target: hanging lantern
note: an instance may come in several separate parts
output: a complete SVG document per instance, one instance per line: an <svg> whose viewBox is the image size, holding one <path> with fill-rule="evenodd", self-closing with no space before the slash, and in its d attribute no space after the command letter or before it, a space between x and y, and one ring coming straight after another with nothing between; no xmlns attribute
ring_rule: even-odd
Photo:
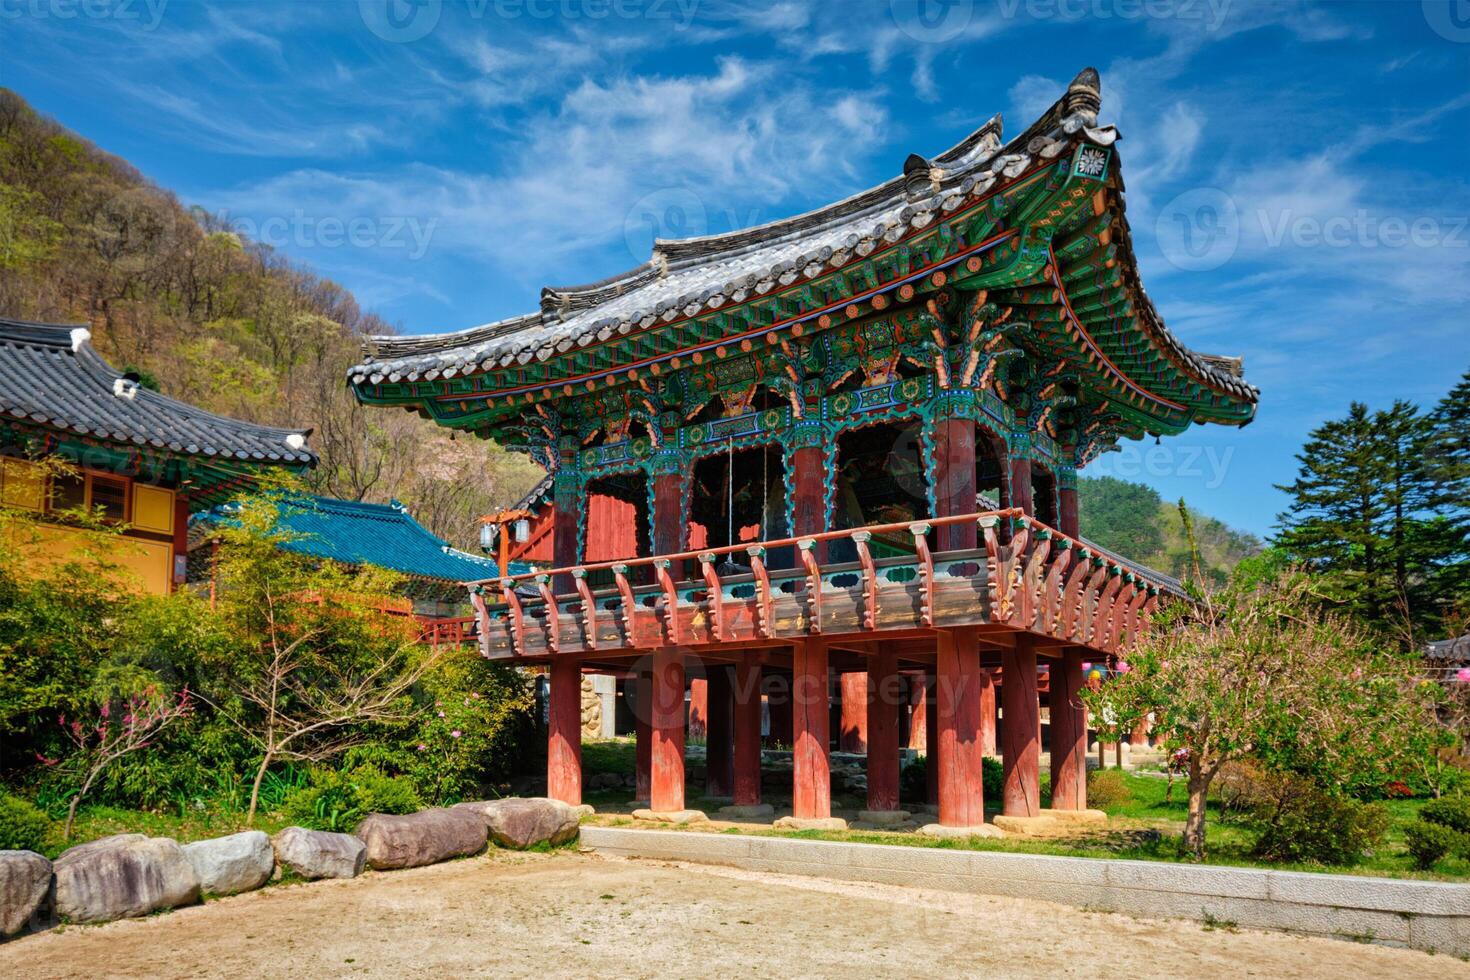
<svg viewBox="0 0 1470 980"><path fill-rule="evenodd" d="M487 553L493 550L495 543L499 526L493 523L486 522L481 524L479 535L479 546L481 551Z"/></svg>
<svg viewBox="0 0 1470 980"><path fill-rule="evenodd" d="M524 517L515 521L513 526L514 536L514 540L518 543L524 543L528 541L530 536L530 521Z"/></svg>

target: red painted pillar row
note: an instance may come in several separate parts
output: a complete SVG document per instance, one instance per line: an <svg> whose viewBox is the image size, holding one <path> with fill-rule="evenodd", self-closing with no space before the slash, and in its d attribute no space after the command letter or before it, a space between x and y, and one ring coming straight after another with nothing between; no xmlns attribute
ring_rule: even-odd
<svg viewBox="0 0 1470 980"><path fill-rule="evenodd" d="M650 808L656 812L675 812L685 809L685 784L684 758L685 714L684 697L685 691L684 654L681 648L659 648L652 655L652 730Z"/></svg>
<svg viewBox="0 0 1470 980"><path fill-rule="evenodd" d="M938 724L937 753L939 822L947 826L978 826L984 822L980 732L980 691L983 681L980 665L978 635L973 628L940 629L938 637L936 680L936 710Z"/></svg>
<svg viewBox="0 0 1470 980"><path fill-rule="evenodd" d="M828 653L825 641L818 637L795 642L792 650L793 778L793 816L803 819L826 818L831 816L829 743L830 733L830 697L828 689Z"/></svg>
<svg viewBox="0 0 1470 980"><path fill-rule="evenodd" d="M867 778L868 782L867 807L873 811L891 811L900 809L899 732L899 717L904 691L897 669L897 655L885 649L869 658L869 671L864 676L866 683Z"/></svg>
<svg viewBox="0 0 1470 980"><path fill-rule="evenodd" d="M1080 699L1082 684L1082 651L1074 647L1065 649L1061 659L1052 663L1050 686L1052 808L1062 810L1086 808L1086 713Z"/></svg>
<svg viewBox="0 0 1470 980"><path fill-rule="evenodd" d="M1040 746L1039 741L1039 700L1037 680L1037 660L1031 634L1017 633L1015 646L1005 650L1002 657L1003 759L1004 781L1003 812L1011 816L1036 816L1040 814L1039 779Z"/></svg>
<svg viewBox="0 0 1470 980"><path fill-rule="evenodd" d="M549 667L549 694L547 772L547 792L549 797L575 806L581 804L581 671L579 662L569 655L553 659Z"/></svg>
<svg viewBox="0 0 1470 980"><path fill-rule="evenodd" d="M733 695L730 668L725 666L711 666L706 669L707 680L706 689L707 723L706 734L706 796L713 798L732 797L733 775Z"/></svg>
<svg viewBox="0 0 1470 980"><path fill-rule="evenodd" d="M862 753L868 750L868 675L863 672L848 672L840 675L840 723L838 746L841 752Z"/></svg>
<svg viewBox="0 0 1470 980"><path fill-rule="evenodd" d="M762 716L761 669L759 664L743 660L733 668L733 721L734 739L732 803L738 806L758 805L761 801L761 720Z"/></svg>

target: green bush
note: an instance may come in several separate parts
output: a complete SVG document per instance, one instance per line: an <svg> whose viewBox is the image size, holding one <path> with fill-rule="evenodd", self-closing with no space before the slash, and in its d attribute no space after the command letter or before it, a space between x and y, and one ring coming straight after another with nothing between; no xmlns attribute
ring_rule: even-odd
<svg viewBox="0 0 1470 980"><path fill-rule="evenodd" d="M982 760L982 780L984 799L992 806L999 804L1003 797L1004 787L1004 773L1003 764L1000 759L990 756L985 756Z"/></svg>
<svg viewBox="0 0 1470 980"><path fill-rule="evenodd" d="M1463 834L1470 834L1470 798L1462 797L1445 797L1427 803L1419 810L1419 818L1424 821L1450 828Z"/></svg>
<svg viewBox="0 0 1470 980"><path fill-rule="evenodd" d="M44 812L27 801L4 793L0 793L0 850L26 850L39 851L51 828L51 820Z"/></svg>
<svg viewBox="0 0 1470 980"><path fill-rule="evenodd" d="M927 760L925 755L916 755L902 770L900 780L900 792L903 801L919 804L926 803L928 798L927 779Z"/></svg>
<svg viewBox="0 0 1470 980"><path fill-rule="evenodd" d="M291 821L312 829L349 833L369 813L408 814L423 808L423 802L411 780L405 777L391 777L376 767L364 765L349 771L319 770L313 773L308 786L288 792L281 811Z"/></svg>
<svg viewBox="0 0 1470 980"><path fill-rule="evenodd" d="M1364 851L1382 842L1388 829L1388 815L1382 805L1331 796L1307 781L1283 776L1272 801L1256 808L1254 812L1261 828L1251 853L1258 859L1276 862L1302 862L1329 865L1349 865L1357 862Z"/></svg>
<svg viewBox="0 0 1470 980"><path fill-rule="evenodd" d="M1444 824L1430 822L1420 819L1405 825L1404 832L1407 848L1416 868L1420 870L1428 870L1442 858L1451 853L1460 854L1470 853L1470 836Z"/></svg>
<svg viewBox="0 0 1470 980"><path fill-rule="evenodd" d="M1105 809L1124 805L1132 801L1133 797L1122 770L1115 769L1107 770L1089 770L1087 780L1087 804L1090 808Z"/></svg>

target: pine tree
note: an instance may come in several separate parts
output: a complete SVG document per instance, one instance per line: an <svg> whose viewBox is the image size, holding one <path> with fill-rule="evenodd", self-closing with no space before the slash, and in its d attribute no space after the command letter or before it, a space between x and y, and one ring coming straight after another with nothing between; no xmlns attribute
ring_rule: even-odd
<svg viewBox="0 0 1470 980"><path fill-rule="evenodd" d="M1276 542L1289 556L1324 574L1345 601L1368 620L1396 630L1407 644L1414 644L1434 629L1446 603L1444 572L1455 564L1463 540L1444 513L1452 506L1429 450L1437 430L1434 419L1409 402L1397 401L1390 409L1372 412L1362 403L1353 403L1346 418L1330 421L1312 431L1298 458L1300 469L1294 484L1279 487L1293 497L1288 509L1277 517L1281 530Z"/></svg>
<svg viewBox="0 0 1470 980"><path fill-rule="evenodd" d="M1454 556L1440 570L1435 584L1449 607L1463 614L1470 613L1470 370L1466 370L1459 382L1440 402L1429 416L1432 429L1426 449L1426 462L1436 486L1438 507L1445 516L1445 526L1439 529L1444 548Z"/></svg>

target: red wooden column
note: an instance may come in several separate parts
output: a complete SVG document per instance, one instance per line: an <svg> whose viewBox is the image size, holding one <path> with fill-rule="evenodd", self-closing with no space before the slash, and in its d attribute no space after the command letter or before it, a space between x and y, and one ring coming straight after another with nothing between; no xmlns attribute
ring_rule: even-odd
<svg viewBox="0 0 1470 980"><path fill-rule="evenodd" d="M1029 459L1014 456L1009 458L1010 494L1010 506L1022 508L1027 515L1035 515L1031 475L1031 463Z"/></svg>
<svg viewBox="0 0 1470 980"><path fill-rule="evenodd" d="M817 636L796 642L792 649L793 776L793 815L801 819L830 818L830 763L829 758L830 698L828 688L828 653L825 641Z"/></svg>
<svg viewBox="0 0 1470 980"><path fill-rule="evenodd" d="M707 733L709 706L707 679L696 677L688 680L688 705L687 734L694 737L705 737Z"/></svg>
<svg viewBox="0 0 1470 980"><path fill-rule="evenodd" d="M841 752L862 753L868 750L868 675L864 672L848 672L840 675L840 727L838 735L838 747Z"/></svg>
<svg viewBox="0 0 1470 980"><path fill-rule="evenodd" d="M768 708L770 716L770 738L775 744L788 747L794 744L793 717L789 677L778 674L773 674L763 679L762 687L766 694Z"/></svg>
<svg viewBox="0 0 1470 980"><path fill-rule="evenodd" d="M928 752L928 720L927 703L930 686L925 675L911 675L909 688L910 704L910 716L908 748L921 752Z"/></svg>
<svg viewBox="0 0 1470 980"><path fill-rule="evenodd" d="M897 671L897 656L893 651L884 649L869 658L869 670L866 675L867 780L868 784L867 806L870 811L894 811L900 809L899 730L899 714L905 692Z"/></svg>
<svg viewBox="0 0 1470 980"><path fill-rule="evenodd" d="M983 756L998 756L997 733L997 714L996 675L993 670L982 670L980 693L980 734L981 752Z"/></svg>
<svg viewBox="0 0 1470 980"><path fill-rule="evenodd" d="M636 687L635 720L636 759L635 796L637 800L646 802L650 800L651 782L652 726L652 672L645 666L637 671L635 683Z"/></svg>
<svg viewBox="0 0 1470 980"><path fill-rule="evenodd" d="M926 705L925 725L926 751L926 803L937 806L939 798L938 786L939 782L938 750L939 744L936 676L932 673L926 673L924 680L924 698Z"/></svg>
<svg viewBox="0 0 1470 980"><path fill-rule="evenodd" d="M654 512L651 516L652 553L656 556L684 552L685 524L683 520L683 485L679 472L653 475L653 504ZM671 568L670 573L676 581L682 578L682 568Z"/></svg>
<svg viewBox="0 0 1470 980"><path fill-rule="evenodd" d="M734 740L732 803L737 806L752 806L761 803L761 722L762 710L761 687L761 666L748 660L742 660L733 667L733 718Z"/></svg>
<svg viewBox="0 0 1470 980"><path fill-rule="evenodd" d="M822 448L813 446L793 450L790 455L793 519L792 534L797 535L815 534L825 530L825 478L824 455ZM820 553L816 556L821 561L824 556Z"/></svg>
<svg viewBox="0 0 1470 980"><path fill-rule="evenodd" d="M1050 690L1052 808L1057 809L1082 809L1086 807L1086 715L1080 699L1082 684L1082 651L1074 646L1064 649L1062 658L1052 663Z"/></svg>
<svg viewBox="0 0 1470 980"><path fill-rule="evenodd" d="M706 773L706 796L714 798L724 798L733 796L733 694L730 668L725 666L711 666L706 668L707 686Z"/></svg>
<svg viewBox="0 0 1470 980"><path fill-rule="evenodd" d="M683 649L674 647L656 649L653 655L652 680L652 730L650 808L656 812L677 812L685 809L684 737L685 733L685 682Z"/></svg>
<svg viewBox="0 0 1470 980"><path fill-rule="evenodd" d="M1037 661L1032 636L1018 632L1015 647L1004 649L1003 658L1002 694L1003 720L1002 728L1004 784L1003 812L1009 816L1036 816L1040 814L1039 782L1039 701L1037 681Z"/></svg>
<svg viewBox="0 0 1470 980"><path fill-rule="evenodd" d="M980 690L982 683L977 632L972 628L958 627L940 630L938 640L935 711L937 722L937 753L930 757L936 759L939 814L939 823L948 826L977 826L984 823L980 731Z"/></svg>
<svg viewBox="0 0 1470 980"><path fill-rule="evenodd" d="M975 424L973 420L962 418L943 418L936 421L934 427L935 456L932 477L935 483L936 517L974 513L976 504ZM935 550L955 550L976 548L978 541L978 526L970 521L936 529Z"/></svg>
<svg viewBox="0 0 1470 980"><path fill-rule="evenodd" d="M547 785L548 796L574 806L581 804L581 671L579 662L571 655L553 658L549 667L549 687Z"/></svg>
<svg viewBox="0 0 1470 980"><path fill-rule="evenodd" d="M553 567L565 568L577 565L581 560L578 547L578 514L584 503L583 496L579 489L555 484L554 488L552 522ZM573 592L574 584L570 575L560 575L552 583L552 588L557 594Z"/></svg>
<svg viewBox="0 0 1470 980"><path fill-rule="evenodd" d="M1063 533L1074 538L1078 537L1080 533L1078 502L1078 490L1074 487L1060 486L1058 492L1058 514L1059 530Z"/></svg>

